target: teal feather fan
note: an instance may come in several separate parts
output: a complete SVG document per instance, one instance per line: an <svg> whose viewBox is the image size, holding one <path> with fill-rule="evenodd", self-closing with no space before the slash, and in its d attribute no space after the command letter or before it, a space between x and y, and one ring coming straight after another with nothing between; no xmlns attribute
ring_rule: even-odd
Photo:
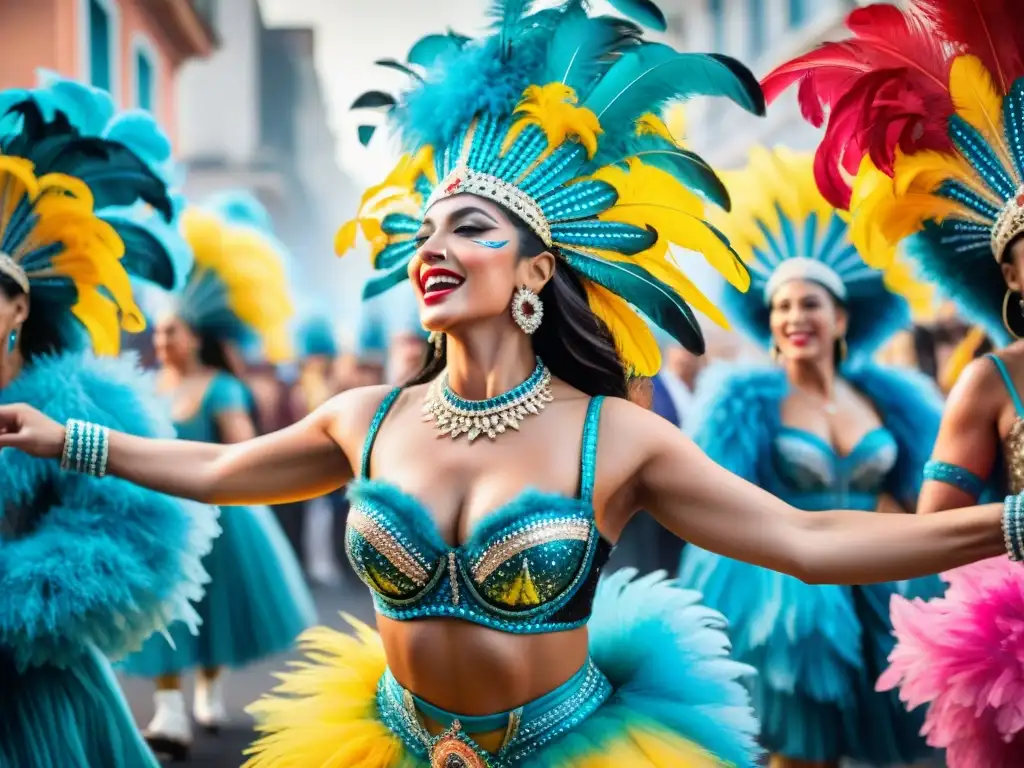
<svg viewBox="0 0 1024 768"><path fill-rule="evenodd" d="M637 309L692 351L703 353L703 338L694 309L723 324L725 318L690 282L669 255L669 244L702 253L737 290L747 290L750 277L725 237L705 221L705 205L729 206L728 194L712 168L673 137L657 114L673 102L699 95L724 96L751 113L764 114L764 99L756 79L737 61L719 55L684 53L646 39L641 25L664 30L664 16L650 0L619 0L611 5L628 18L589 15L583 1L569 0L558 7L534 12L532 0L495 0L487 13L492 22L488 35L477 41L453 34L426 36L412 46L406 63L378 62L411 73L412 87L397 97L376 90L355 100L353 109L386 111L399 131L407 153L384 182L366 192L357 218L340 229L335 246L340 254L352 247L359 232L369 241L376 274L363 289L367 299L400 284L416 248L415 236L426 209L437 199L466 192L509 206L582 281L592 309L607 325L631 374L652 376L661 365L658 345ZM374 129L362 125L360 139L368 142Z"/></svg>

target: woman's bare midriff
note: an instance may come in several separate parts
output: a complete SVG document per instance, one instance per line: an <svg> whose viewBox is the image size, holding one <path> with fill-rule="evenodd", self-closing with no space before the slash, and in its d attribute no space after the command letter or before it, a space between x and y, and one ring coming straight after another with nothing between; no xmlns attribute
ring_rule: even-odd
<svg viewBox="0 0 1024 768"><path fill-rule="evenodd" d="M453 619L431 619L397 622L378 615L377 622L390 670L400 685L431 704L456 714L480 716L511 710L537 699L564 684L586 663L588 656L588 637L586 628L542 634L516 635ZM504 731L490 734L472 734L481 747L493 751L499 748ZM436 734L443 730L441 725L420 715L426 728Z"/></svg>

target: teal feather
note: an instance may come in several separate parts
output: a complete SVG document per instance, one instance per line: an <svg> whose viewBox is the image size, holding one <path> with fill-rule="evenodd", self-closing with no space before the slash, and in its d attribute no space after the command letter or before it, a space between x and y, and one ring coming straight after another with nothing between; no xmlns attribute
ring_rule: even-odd
<svg viewBox="0 0 1024 768"><path fill-rule="evenodd" d="M402 242L392 243L385 247L377 256L375 262L375 268L385 270L390 269L393 265L406 264L415 252L418 246L417 240L407 240Z"/></svg>
<svg viewBox="0 0 1024 768"><path fill-rule="evenodd" d="M710 201L727 211L731 209L731 200L724 184L712 168L697 154L681 148L656 135L633 136L628 143L627 157L637 157L643 163L657 168L670 174L686 187L700 192Z"/></svg>
<svg viewBox="0 0 1024 768"><path fill-rule="evenodd" d="M580 182L570 185L546 197L543 204L543 211L550 223L556 223L592 217L610 208L618 198L618 193L613 186L604 181L594 180Z"/></svg>
<svg viewBox="0 0 1024 768"><path fill-rule="evenodd" d="M266 235L273 236L274 231L272 218L263 204L250 191L237 189L218 192L203 201L203 208L216 213L229 223L248 227Z"/></svg>
<svg viewBox="0 0 1024 768"><path fill-rule="evenodd" d="M1013 84L1003 103L1004 124L1008 143L1019 175L1024 177L1024 78L1018 78Z"/></svg>
<svg viewBox="0 0 1024 768"><path fill-rule="evenodd" d="M389 235L404 234L414 234L419 230L421 223L419 219L403 214L397 213L387 214L381 223L381 228L384 233Z"/></svg>
<svg viewBox="0 0 1024 768"><path fill-rule="evenodd" d="M667 31L667 21L661 10L650 0L608 0L611 6L628 18L646 27L662 32Z"/></svg>
<svg viewBox="0 0 1024 768"><path fill-rule="evenodd" d="M362 299L366 301L387 291L401 283L404 280L408 279L408 261L398 264L382 274L378 274L368 280L364 286L362 294Z"/></svg>
<svg viewBox="0 0 1024 768"><path fill-rule="evenodd" d="M143 207L138 205L128 208L108 209L103 212L102 218L113 226L124 243L126 249L121 263L129 274L149 281L167 290L178 290L183 287L193 264L192 250L176 225L167 223Z"/></svg>
<svg viewBox="0 0 1024 768"><path fill-rule="evenodd" d="M384 68L393 70L405 75L419 82L423 82L423 77L413 69L406 65L401 63L394 59L387 58L375 61L375 64Z"/></svg>
<svg viewBox="0 0 1024 768"><path fill-rule="evenodd" d="M759 87L752 88L750 80L737 74L737 67L705 54L678 53L666 45L648 44L621 57L586 97L584 105L595 113L603 125L631 127L642 114L656 110L666 103L696 95L725 96L753 114L763 114L764 100ZM601 156L605 157L606 146L602 146Z"/></svg>
<svg viewBox="0 0 1024 768"><path fill-rule="evenodd" d="M391 108L395 106L396 100L391 95L381 91L368 91L357 97L351 105L349 109L372 109Z"/></svg>
<svg viewBox="0 0 1024 768"><path fill-rule="evenodd" d="M657 233L651 229L642 229L633 225L616 222L595 220L575 221L551 225L552 238L560 244L613 251L627 255L634 255L650 248L654 245L658 237Z"/></svg>
<svg viewBox="0 0 1024 768"><path fill-rule="evenodd" d="M357 131L358 135L358 139L361 145L367 147L376 131L376 126L370 125L359 125Z"/></svg>
<svg viewBox="0 0 1024 768"><path fill-rule="evenodd" d="M412 45L407 56L407 62L428 69L434 66L441 58L458 51L471 39L448 30L447 34L434 34L425 36Z"/></svg>
<svg viewBox="0 0 1024 768"><path fill-rule="evenodd" d="M702 331L694 313L685 301L668 286L634 264L593 258L565 248L562 253L571 267L583 277L611 291L637 308L691 352L698 355L704 354L705 346Z"/></svg>
<svg viewBox="0 0 1024 768"><path fill-rule="evenodd" d="M497 34L500 53L503 59L508 57L519 32L521 23L528 13L535 0L493 0L487 14L492 21L491 27Z"/></svg>
<svg viewBox="0 0 1024 768"><path fill-rule="evenodd" d="M995 193L1005 200L1012 198L1016 193L1016 186L1008 171L1003 165L995 150L977 130L958 115L954 114L949 118L948 131L950 138Z"/></svg>
<svg viewBox="0 0 1024 768"><path fill-rule="evenodd" d="M552 35L548 45L541 83L562 82L580 93L585 93L593 82L614 63L614 55L639 41L640 30L628 22L609 17L590 18L582 7L578 7L564 12L557 29L557 34Z"/></svg>

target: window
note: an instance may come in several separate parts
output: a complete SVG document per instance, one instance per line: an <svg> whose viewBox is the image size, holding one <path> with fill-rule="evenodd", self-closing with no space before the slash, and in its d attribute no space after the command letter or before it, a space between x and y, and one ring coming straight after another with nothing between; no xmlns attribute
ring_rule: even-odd
<svg viewBox="0 0 1024 768"><path fill-rule="evenodd" d="M809 0L788 0L788 21L790 27L799 27L806 23L810 15Z"/></svg>
<svg viewBox="0 0 1024 768"><path fill-rule="evenodd" d="M725 31L726 33L725 18L725 0L708 0L708 9L712 27L712 34L713 52L722 53L726 51Z"/></svg>
<svg viewBox="0 0 1024 768"><path fill-rule="evenodd" d="M747 4L748 8L747 14L749 35L749 54L751 58L757 58L764 53L766 46L766 28L764 0L748 0Z"/></svg>
<svg viewBox="0 0 1024 768"><path fill-rule="evenodd" d="M112 32L112 25L109 11L105 3L100 0L88 0L88 34L90 56L89 61L89 83L110 92L113 79L112 55L114 42Z"/></svg>
<svg viewBox="0 0 1024 768"><path fill-rule="evenodd" d="M156 112L157 65L158 59L155 50L148 40L137 32L132 41L134 86L134 105L151 112Z"/></svg>

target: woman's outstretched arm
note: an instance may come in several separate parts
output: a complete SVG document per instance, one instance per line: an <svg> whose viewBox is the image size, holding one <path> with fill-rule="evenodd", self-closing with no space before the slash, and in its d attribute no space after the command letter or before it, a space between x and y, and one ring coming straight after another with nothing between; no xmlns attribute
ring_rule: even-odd
<svg viewBox="0 0 1024 768"><path fill-rule="evenodd" d="M110 432L107 472L147 488L175 496L221 505L274 504L316 497L341 486L353 477L354 453L388 387L351 390L333 398L304 419L283 430L233 444L222 445L192 441L143 438L119 432ZM26 405L0 406L0 448L17 448L37 457L57 459L63 451L65 427Z"/></svg>
<svg viewBox="0 0 1024 768"><path fill-rule="evenodd" d="M861 584L902 580L935 573L1006 552L1001 528L1002 504L995 504L965 508L923 516L875 514L861 511L800 511L717 465L686 437L661 419L619 402L606 423L617 433L615 442L633 454L632 506L648 510L666 528L689 542L724 555L787 573L809 583ZM614 455L623 448L609 450Z"/></svg>

